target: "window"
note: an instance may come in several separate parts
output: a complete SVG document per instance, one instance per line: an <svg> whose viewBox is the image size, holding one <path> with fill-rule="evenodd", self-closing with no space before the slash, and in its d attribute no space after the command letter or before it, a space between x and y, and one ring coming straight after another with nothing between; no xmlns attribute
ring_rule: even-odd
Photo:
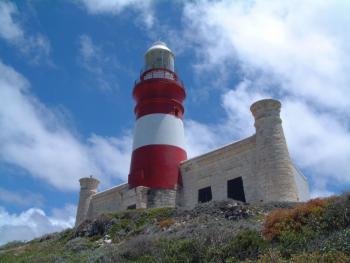
<svg viewBox="0 0 350 263"><path fill-rule="evenodd" d="M246 202L245 197L242 177L240 177L227 181L227 196L228 198L240 201Z"/></svg>
<svg viewBox="0 0 350 263"><path fill-rule="evenodd" d="M127 211L128 210L136 209L136 204L132 204L134 205L130 205L127 207Z"/></svg>
<svg viewBox="0 0 350 263"><path fill-rule="evenodd" d="M212 199L212 193L210 185L209 187L203 188L198 191L198 202L202 203L211 201Z"/></svg>

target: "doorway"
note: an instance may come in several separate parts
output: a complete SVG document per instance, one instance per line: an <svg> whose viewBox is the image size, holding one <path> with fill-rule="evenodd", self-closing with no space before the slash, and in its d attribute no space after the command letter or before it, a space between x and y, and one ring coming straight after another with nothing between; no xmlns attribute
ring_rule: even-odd
<svg viewBox="0 0 350 263"><path fill-rule="evenodd" d="M242 177L238 177L231 180L227 181L227 197L238 201L246 202L244 191L243 182Z"/></svg>

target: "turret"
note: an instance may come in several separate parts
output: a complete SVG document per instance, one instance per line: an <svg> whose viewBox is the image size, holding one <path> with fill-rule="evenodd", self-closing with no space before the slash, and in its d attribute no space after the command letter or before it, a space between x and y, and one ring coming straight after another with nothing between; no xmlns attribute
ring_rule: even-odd
<svg viewBox="0 0 350 263"><path fill-rule="evenodd" d="M79 180L80 184L80 190L79 203L77 211L76 221L75 225L77 226L84 221L87 217L88 209L89 209L90 201L93 195L97 193L97 188L100 182L100 181L96 179L91 177L86 177L82 178Z"/></svg>
<svg viewBox="0 0 350 263"><path fill-rule="evenodd" d="M297 187L294 176L294 170L288 150L282 126L282 122L280 115L281 104L279 101L271 99L265 99L255 102L250 108L255 118L256 138L256 170L257 186L260 190L259 199L264 202L273 201L298 201Z"/></svg>

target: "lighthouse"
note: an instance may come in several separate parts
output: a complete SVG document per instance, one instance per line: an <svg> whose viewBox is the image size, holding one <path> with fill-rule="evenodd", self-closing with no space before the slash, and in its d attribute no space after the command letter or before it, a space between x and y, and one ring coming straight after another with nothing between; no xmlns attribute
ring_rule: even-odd
<svg viewBox="0 0 350 263"><path fill-rule="evenodd" d="M185 90L182 83L175 72L174 65L174 55L164 42L157 41L147 50L144 56L144 68L135 84L133 91L133 96L136 102L134 110L136 118L136 124L134 133L133 148L129 177L128 182L130 188L134 188L139 186L143 186L155 189L174 189L181 181L179 166L180 162L187 159L184 143L184 130L183 121L184 111L183 102L186 96Z"/></svg>
<svg viewBox="0 0 350 263"><path fill-rule="evenodd" d="M165 207L182 207L188 209L194 208L198 203L231 199L250 203L271 202L294 202L309 200L308 180L294 165L290 157L280 118L281 103L273 98L265 99L255 102L251 107L255 122L256 134L188 160L185 149L183 120L184 112L183 102L186 96L184 86L175 72L174 65L174 55L164 42L157 41L146 52L144 56L144 67L135 83L132 94L136 102L134 110L136 120L130 169L127 182L101 192L96 191L100 180L90 177L80 178L80 194L76 220L76 226L80 225L84 220L92 220L102 214L123 211L127 209Z"/></svg>

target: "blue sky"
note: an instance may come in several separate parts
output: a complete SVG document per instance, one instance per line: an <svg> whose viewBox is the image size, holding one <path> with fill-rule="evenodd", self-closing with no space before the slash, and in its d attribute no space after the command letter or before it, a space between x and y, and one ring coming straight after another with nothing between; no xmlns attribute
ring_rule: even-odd
<svg viewBox="0 0 350 263"><path fill-rule="evenodd" d="M125 181L128 173L134 118L131 91L142 67L144 51L156 40L164 40L176 55L176 70L185 84L187 92L185 122L187 149L190 156L195 156L254 133L253 118L249 110L249 105L260 98L271 97L281 100L283 124L291 156L297 165L309 179L312 196L324 196L348 190L350 185L350 59L350 20L346 13L350 6L349 1L224 1L90 0L40 1L0 1L0 244L15 239L26 239L73 225L79 189L78 178L93 174L102 181L100 191Z"/></svg>

